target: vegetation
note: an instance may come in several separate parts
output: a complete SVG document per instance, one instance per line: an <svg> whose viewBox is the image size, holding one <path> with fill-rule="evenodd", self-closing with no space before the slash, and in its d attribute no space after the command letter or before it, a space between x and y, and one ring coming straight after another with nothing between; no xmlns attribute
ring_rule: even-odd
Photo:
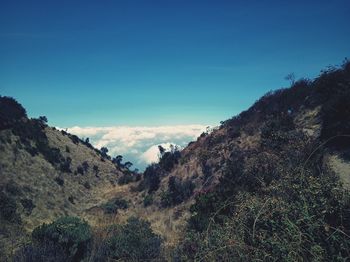
<svg viewBox="0 0 350 262"><path fill-rule="evenodd" d="M191 180L189 179L182 181L178 178L174 176L173 176L169 178L168 185L168 191L164 192L163 193L161 197L161 204L163 207L167 207L175 205L177 205L188 199L192 196L195 186Z"/></svg>
<svg viewBox="0 0 350 262"><path fill-rule="evenodd" d="M145 208L146 207L152 205L154 200L153 197L153 195L149 194L145 196L143 200L143 204Z"/></svg>
<svg viewBox="0 0 350 262"><path fill-rule="evenodd" d="M92 232L90 226L86 222L79 219L75 217L62 217L53 222L49 224L44 224L34 229L32 236L33 240L34 248L39 246L39 250L48 245L55 250L61 250L68 259L67 261L80 261L86 255L87 251L92 239Z"/></svg>
<svg viewBox="0 0 350 262"><path fill-rule="evenodd" d="M12 127L15 122L22 119L27 117L26 110L13 98L4 96L0 96L0 130L1 130Z"/></svg>
<svg viewBox="0 0 350 262"><path fill-rule="evenodd" d="M348 61L342 68L327 70L314 82L304 81L295 82L291 89L275 91L261 98L253 107L231 120L222 124L224 128L234 125L247 132L246 127L254 121L261 126L260 147L252 150L233 149L225 165L225 171L218 184L197 194L195 203L191 208L192 215L188 225L189 231L175 252L174 259L181 261L210 261L215 260L262 261L343 261L350 257L350 194L343 187L338 178L325 163L323 157L330 149L342 149L348 146L347 136L349 119L346 113L349 107L345 100L350 92L350 67ZM315 108L319 103L323 105L321 112L322 123L321 136L323 141L313 140L295 127L293 115L304 107ZM263 113L258 119L253 120L253 115ZM339 138L332 141L333 136Z"/></svg>
<svg viewBox="0 0 350 262"><path fill-rule="evenodd" d="M293 75L288 76L292 87L270 92L258 100L252 107L231 119L223 122L219 130L208 131L187 149L181 153L174 146L168 152L160 146L160 162L147 167L138 185L120 187L122 193L129 194L128 188L135 188L143 193L132 192L132 195L138 195L132 209L121 213L126 216L130 213L143 213L138 208L150 206L155 202L159 205L146 210L145 215L159 207L156 213L166 229L175 228L187 219L186 232L173 251L173 261L346 261L350 256L350 195L338 176L343 174L332 166L334 158L347 168L349 164L350 128L350 63L346 61L342 67L326 69L315 81L304 79L296 81ZM102 261L117 260L122 261L165 260L161 253L163 247L169 249L169 245L162 246L162 238L153 232L148 222L132 217L125 224L94 228L94 234L89 225L78 218L66 217L35 229L32 234L32 241L17 251L13 261ZM75 150L66 147L64 158L59 149L51 147L47 140L47 118L27 119L25 111L14 99L0 97L0 127L3 134L0 138L4 149L11 143L26 151L33 156L41 155L59 171L51 176L63 191L64 212L70 212L71 205L66 200L78 207L77 195L70 191L72 178L78 181L80 189L90 189L92 184L96 190L80 190L81 193L95 194L98 188L94 179L65 176L70 172ZM0 231L6 235L14 234L11 227L20 228L23 232L28 218L37 214L40 207L36 197L37 189L33 186L26 188L7 178L1 183L0 199ZM122 164L122 155L111 160L122 175L118 176L118 185L139 181L141 174L130 170L132 163ZM124 198L116 197L101 206L106 214L117 214L120 209L128 209L129 204ZM73 163L81 163L75 173L85 174L91 170L98 177L100 167L82 159L77 162L75 158ZM99 165L110 164L107 147L92 153L107 162ZM83 144L90 147L89 139L82 140L63 131L75 144ZM190 203L190 217L181 214ZM114 183L115 177L110 177L103 184ZM170 221L169 213L176 222ZM15 112L12 119L9 112ZM46 192L48 197L54 193ZM163 211L162 207L172 209Z"/></svg>
<svg viewBox="0 0 350 262"><path fill-rule="evenodd" d="M9 196L5 193L1 191L0 192L0 218L6 220L4 221L12 222L18 224L22 223L21 222L21 218L17 211L17 204L14 198Z"/></svg>
<svg viewBox="0 0 350 262"><path fill-rule="evenodd" d="M125 225L118 225L113 228L112 238L111 236L107 241L107 251L108 257L118 260L133 261L148 260L155 259L159 256L162 241L160 237L154 233L150 227L150 224L147 222L134 217L130 217Z"/></svg>
<svg viewBox="0 0 350 262"><path fill-rule="evenodd" d="M119 209L126 209L128 208L128 204L126 200L122 198L117 197L109 201L103 205L102 206L103 209L106 214L115 214L117 213Z"/></svg>

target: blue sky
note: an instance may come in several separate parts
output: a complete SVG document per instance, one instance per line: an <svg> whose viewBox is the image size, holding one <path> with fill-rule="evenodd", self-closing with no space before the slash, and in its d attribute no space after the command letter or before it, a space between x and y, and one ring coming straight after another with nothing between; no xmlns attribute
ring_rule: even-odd
<svg viewBox="0 0 350 262"><path fill-rule="evenodd" d="M216 124L248 107L266 91L288 85L283 76L293 71L297 77L315 77L321 69L330 64L339 64L350 52L350 1L251 1L183 1L179 0L143 1L12 1L2 0L0 11L0 94L14 96L25 106L31 116L47 115L50 125L63 126L156 125L175 124Z"/></svg>

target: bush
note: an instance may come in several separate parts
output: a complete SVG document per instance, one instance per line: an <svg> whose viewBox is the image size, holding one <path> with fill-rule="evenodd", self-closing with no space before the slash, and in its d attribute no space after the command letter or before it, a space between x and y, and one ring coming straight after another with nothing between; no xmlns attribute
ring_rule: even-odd
<svg viewBox="0 0 350 262"><path fill-rule="evenodd" d="M33 242L41 246L45 246L46 244L50 244L55 247L62 250L67 257L69 257L69 261L79 261L83 259L87 252L92 238L92 234L90 226L85 222L76 217L62 217L53 222L49 224L44 224L34 229L32 233Z"/></svg>
<svg viewBox="0 0 350 262"><path fill-rule="evenodd" d="M60 164L60 168L61 172L70 173L72 173L71 166L72 159L69 157L68 157Z"/></svg>
<svg viewBox="0 0 350 262"><path fill-rule="evenodd" d="M26 211L26 212L29 216L31 214L33 209L36 207L32 200L30 199L23 199L22 198L21 203L23 207Z"/></svg>
<svg viewBox="0 0 350 262"><path fill-rule="evenodd" d="M153 204L153 195L146 195L144 198L143 203L144 207L145 207L149 206Z"/></svg>
<svg viewBox="0 0 350 262"><path fill-rule="evenodd" d="M19 214L17 212L17 205L15 200L11 197L7 196L4 192L0 191L0 216L1 218L6 220L7 221L20 224L21 223L21 219Z"/></svg>
<svg viewBox="0 0 350 262"><path fill-rule="evenodd" d="M164 207L168 207L170 206L179 204L188 199L193 193L195 186L192 181L188 179L182 182L179 178L173 176L169 178L168 185L168 191L163 193L161 197L161 205Z"/></svg>
<svg viewBox="0 0 350 262"><path fill-rule="evenodd" d="M130 217L125 225L117 226L114 230L115 233L113 235L108 241L108 251L109 257L119 260L133 261L148 260L159 258L161 243L162 241L159 235L156 235L152 230L149 223L143 220L134 217Z"/></svg>
<svg viewBox="0 0 350 262"><path fill-rule="evenodd" d="M58 185L63 186L64 185L64 181L63 178L57 177L56 176L55 181Z"/></svg>
<svg viewBox="0 0 350 262"><path fill-rule="evenodd" d="M8 97L4 97L0 96L0 130L8 128L12 126L14 122L22 119L27 117L26 111L22 106L22 105L17 102L14 98Z"/></svg>
<svg viewBox="0 0 350 262"><path fill-rule="evenodd" d="M120 185L124 185L134 181L134 177L132 173L131 172L129 173L130 172L125 172L118 180L118 184Z"/></svg>
<svg viewBox="0 0 350 262"><path fill-rule="evenodd" d="M82 166L78 166L76 172L78 174L84 175L84 170Z"/></svg>
<svg viewBox="0 0 350 262"><path fill-rule="evenodd" d="M11 195L15 196L19 196L22 195L22 191L20 187L12 180L6 184L5 187L6 192L10 194Z"/></svg>
<svg viewBox="0 0 350 262"><path fill-rule="evenodd" d="M146 169L143 174L144 178L144 185L142 185L146 188L148 188L148 192L150 193L155 191L158 190L160 183L160 176L162 175L162 171L159 165L160 164L150 164Z"/></svg>
<svg viewBox="0 0 350 262"><path fill-rule="evenodd" d="M118 197L109 201L103 205L102 206L103 209L106 214L116 214L119 208L120 209L126 209L128 208L128 204L126 200Z"/></svg>
<svg viewBox="0 0 350 262"><path fill-rule="evenodd" d="M85 182L84 182L83 186L87 189L91 189L91 186L89 182L87 181Z"/></svg>
<svg viewBox="0 0 350 262"><path fill-rule="evenodd" d="M85 173L86 172L87 172L89 167L89 163L88 165L87 161L85 161L82 163L82 167Z"/></svg>
<svg viewBox="0 0 350 262"><path fill-rule="evenodd" d="M159 150L161 155L159 162L160 167L167 172L170 172L174 166L174 165L178 164L178 162L181 156L181 154L177 147L172 145L171 146L170 151L166 152L164 148L161 146L159 146Z"/></svg>
<svg viewBox="0 0 350 262"><path fill-rule="evenodd" d="M18 250L16 252L13 259L14 262L64 262L71 261L68 255L65 253L63 248L58 246L51 243L44 243L37 245L31 243L26 245Z"/></svg>

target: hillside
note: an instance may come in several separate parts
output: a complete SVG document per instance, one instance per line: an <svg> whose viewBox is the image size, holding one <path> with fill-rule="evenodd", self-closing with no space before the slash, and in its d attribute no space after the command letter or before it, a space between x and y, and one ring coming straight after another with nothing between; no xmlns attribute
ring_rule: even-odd
<svg viewBox="0 0 350 262"><path fill-rule="evenodd" d="M169 153L160 147L161 161L149 166L142 175L133 173L102 151L93 148L88 141L82 141L77 137L47 126L45 118L28 119L24 109L13 99L1 97L0 154L2 211L1 226L3 253L21 253L19 261L31 261L22 258L50 256L53 251L34 242L43 239L53 243L55 252L62 249L69 254L67 261L80 261L84 256L89 261L105 261L112 258L127 261L152 260L195 261L335 261L350 258L350 203L349 188L350 175L350 63L346 60L341 67L331 67L324 71L314 80L304 79L291 83L291 87L270 92L258 100L252 107L201 136L180 152L175 146ZM45 222L51 222L62 216L74 216L86 220L93 232L79 254L80 243L74 253L55 238L34 233L30 236L32 230ZM138 217L149 222L141 222L129 217ZM45 225L35 232L45 231ZM27 241L31 248L26 250Z"/></svg>
<svg viewBox="0 0 350 262"><path fill-rule="evenodd" d="M93 207L97 207L106 202L105 195L112 191L116 191L117 181L124 171L118 167L109 159L103 156L100 151L95 149L87 142L81 140L77 137L47 126L43 119L28 119L23 108L12 100L5 97L1 99L2 127L0 133L0 172L1 176L0 185L2 197L1 202L3 217L1 224L1 243L6 246L2 249L9 250L8 244L17 242L16 238L23 238L36 227L45 222L50 222L61 216L77 216L88 219L91 223L95 222L85 214ZM22 110L23 114L16 118L16 109ZM4 114L8 112L8 120Z"/></svg>

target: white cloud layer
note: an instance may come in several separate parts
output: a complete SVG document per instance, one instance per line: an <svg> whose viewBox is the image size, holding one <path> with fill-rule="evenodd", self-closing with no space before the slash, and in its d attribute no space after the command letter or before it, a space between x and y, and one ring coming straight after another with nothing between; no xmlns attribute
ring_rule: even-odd
<svg viewBox="0 0 350 262"><path fill-rule="evenodd" d="M90 141L96 148L108 147L110 156L123 155L125 161L130 161L134 163L136 167L142 169L147 165L158 160L158 145L162 145L164 148L168 148L172 144L184 147L190 142L194 140L204 131L205 131L207 126L201 125L177 125L173 126L136 127L124 126L102 127L82 127L76 126L68 128L68 132L77 135L81 138L85 138L89 137Z"/></svg>

